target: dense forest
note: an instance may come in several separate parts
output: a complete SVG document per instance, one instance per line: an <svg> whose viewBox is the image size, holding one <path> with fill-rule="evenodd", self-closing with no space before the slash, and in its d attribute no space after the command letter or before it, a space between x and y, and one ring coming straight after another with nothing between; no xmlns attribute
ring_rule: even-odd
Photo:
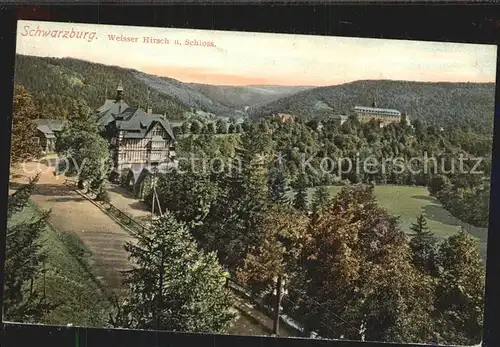
<svg viewBox="0 0 500 347"><path fill-rule="evenodd" d="M186 110L200 110L222 116L227 117L244 114L243 110L245 106L265 101L274 100L304 89L304 87L250 87L216 86L192 83L184 83L171 78L154 76L139 71L74 59L66 58L52 58L16 55L16 83L25 86L34 98L36 105L41 117L53 118L66 117L68 113L68 105L73 99L83 98L93 109L101 106L107 93L108 98L114 97L115 89L121 79L126 95L126 100L132 105L147 106L149 92L149 104L156 113L165 113L171 119L181 119Z"/></svg>
<svg viewBox="0 0 500 347"><path fill-rule="evenodd" d="M473 225L485 227L488 221L489 181L491 170L491 153L492 139L491 134L480 134L467 127L451 127L442 131L433 126L426 126L418 120L414 120L412 125L393 123L381 128L377 122L361 123L353 116L340 126L333 120L320 122L314 121L305 122L299 118L291 122L283 122L271 117L265 117L256 122L246 122L241 125L241 131L245 132L255 123L262 138L268 138L272 148L274 159L280 162L280 172L293 188L329 185L345 185L358 183L426 186L454 216ZM199 158L224 158L229 161L228 153L235 153L239 145L234 136L218 138L211 136L210 124L200 125L193 122L190 129L187 122L183 128L186 134L195 133L179 139L178 149L180 155L187 158L193 154ZM227 127L219 125L215 128L220 132L227 133Z"/></svg>
<svg viewBox="0 0 500 347"><path fill-rule="evenodd" d="M32 96L40 118L67 118L74 100L83 99L94 109L102 105L107 97L113 98L119 82L121 81L126 92L126 101L133 105L139 105L145 108L148 104L148 86L135 78L131 70L73 59L65 59L45 58L17 55L15 78L17 83L24 86ZM169 96L150 90L149 95L149 103L156 113L166 113L172 120L181 117L186 108Z"/></svg>
<svg viewBox="0 0 500 347"><path fill-rule="evenodd" d="M441 83L377 80L367 80L343 84L338 86L321 87L303 91L288 97L254 106L249 109L250 115L256 117L267 115L277 112L289 113L308 119L327 113L342 114L350 115L354 106L370 106L375 98L378 107L396 109L408 114L411 119L418 119L428 124L440 127L446 127L452 124L456 126L469 126L481 132L491 134L493 126L494 103L495 87L493 83Z"/></svg>
<svg viewBox="0 0 500 347"><path fill-rule="evenodd" d="M207 133L184 136L179 142L179 155L194 155L198 160L198 167L184 161L180 171L173 170L158 176L157 190L160 203L177 221L182 222L204 252L215 252L220 262L238 282L243 284L270 306L275 305L276 296L272 292L286 281L286 293L283 298L283 311L304 326L305 337L314 332L322 337L373 341L454 344L476 344L481 335L484 270L475 240L464 230L439 241L426 225L426 220L422 215L411 225L412 235L407 235L400 229L398 219L379 206L373 194L374 186L384 179L393 179L400 184L427 184L432 193L439 196L444 187L466 190L475 189L486 181L487 174L482 174L476 179L443 170L438 164L435 175L408 178L405 170L400 173L391 172L387 178L370 176L363 172L359 178L348 174L338 183L346 186L333 198L320 185L317 189L310 204L305 189L311 174L288 169L295 164L292 158L275 160L277 151L287 146L294 153L301 147L303 151L318 150L310 146L326 147L329 153L351 155L358 150L371 152L380 158L396 153L403 158L424 150L444 158L445 169L451 160L466 150L478 155L489 151L471 131L470 141L459 146L452 140L467 135L465 128L449 135L415 123L415 128L398 123L384 128L372 123L360 124L353 117L342 128L319 132L310 124L300 121L284 123L271 118L242 124L242 133L219 136ZM153 195L150 190L143 201L150 204ZM463 201L473 204L483 195ZM330 134L334 137L329 147L325 145ZM485 162L482 169L487 173L489 164ZM454 183L438 185L440 181ZM209 162L208 170L202 168Z"/></svg>

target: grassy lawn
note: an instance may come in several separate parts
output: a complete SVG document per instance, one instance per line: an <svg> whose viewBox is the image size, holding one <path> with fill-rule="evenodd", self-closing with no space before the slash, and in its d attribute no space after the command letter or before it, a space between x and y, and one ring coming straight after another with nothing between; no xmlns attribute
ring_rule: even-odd
<svg viewBox="0 0 500 347"><path fill-rule="evenodd" d="M43 248L47 256L45 264L46 274L44 281L42 274L34 284L42 293L44 286L48 299L59 304L56 309L46 315L41 323L59 325L64 325L71 323L76 326L99 327L107 326L109 302L102 293L100 286L92 274L91 269L92 264L90 252L78 237L73 234L60 232L47 225L42 234ZM30 201L30 205L12 218L11 223L15 224L30 218L39 216L39 210L34 203Z"/></svg>
<svg viewBox="0 0 500 347"><path fill-rule="evenodd" d="M386 209L390 214L400 217L400 224L403 231L409 232L411 223L414 222L418 215L422 214L427 218L428 226L438 237L443 238L457 232L462 225L473 236L479 240L481 254L485 259L486 251L486 247L487 229L475 227L466 224L450 215L435 198L430 196L426 187L404 186L396 186L386 185L386 186L375 186L375 194L380 206ZM328 187L333 198L342 188L341 185ZM309 189L308 193L311 198L314 189Z"/></svg>

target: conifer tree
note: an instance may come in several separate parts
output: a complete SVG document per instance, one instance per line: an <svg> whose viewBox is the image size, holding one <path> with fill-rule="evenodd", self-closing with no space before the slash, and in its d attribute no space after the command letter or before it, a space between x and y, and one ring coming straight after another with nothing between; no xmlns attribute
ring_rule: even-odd
<svg viewBox="0 0 500 347"><path fill-rule="evenodd" d="M411 236L410 245L412 252L414 265L420 270L425 273L430 274L435 270L436 263L435 262L436 249L437 241L435 237L428 227L426 218L422 214L417 217L417 221L411 224L410 229L414 232Z"/></svg>
<svg viewBox="0 0 500 347"><path fill-rule="evenodd" d="M317 213L321 209L328 204L330 197L329 191L328 191L327 187L323 186L319 186L321 187L316 188L313 195L312 199L311 208L313 213Z"/></svg>
<svg viewBox="0 0 500 347"><path fill-rule="evenodd" d="M116 316L110 322L115 326L139 329L148 329L193 332L225 332L232 322L233 315L230 311L231 301L226 285L227 275L219 264L215 253L205 253L198 250L196 243L183 223L178 222L172 213L168 212L153 221L151 229L140 232L136 236L137 242L126 243L126 249L136 265L134 269L126 272L124 281L128 288L129 295L123 304L119 305Z"/></svg>
<svg viewBox="0 0 500 347"><path fill-rule="evenodd" d="M3 311L4 319L11 321L37 323L56 306L45 297L43 292L38 291L33 288L33 282L41 276L43 259L46 257L42 249L43 244L40 238L42 230L46 226L47 212L38 217L20 221L13 221L13 217L23 210L28 204L39 176L30 179L28 184L20 188L16 192L9 196L7 210L8 221L7 225L4 282L4 302Z"/></svg>
<svg viewBox="0 0 500 347"><path fill-rule="evenodd" d="M308 208L308 203L307 188L305 176L304 174L300 174L295 185L296 192L294 198L293 202L293 206L298 210L300 211L307 212Z"/></svg>
<svg viewBox="0 0 500 347"><path fill-rule="evenodd" d="M282 171L278 168L273 168L269 173L269 182L268 180L269 188L269 201L274 204L285 204L289 203L288 190L287 182L286 177Z"/></svg>

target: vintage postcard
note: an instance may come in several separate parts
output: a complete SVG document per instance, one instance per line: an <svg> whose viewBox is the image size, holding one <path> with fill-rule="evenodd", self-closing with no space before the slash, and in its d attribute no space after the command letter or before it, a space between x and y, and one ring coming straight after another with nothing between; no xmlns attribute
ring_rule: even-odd
<svg viewBox="0 0 500 347"><path fill-rule="evenodd" d="M485 45L335 37L22 21L18 23L8 211L4 320L54 325L350 340L469 345L481 342L496 70L496 46Z"/></svg>

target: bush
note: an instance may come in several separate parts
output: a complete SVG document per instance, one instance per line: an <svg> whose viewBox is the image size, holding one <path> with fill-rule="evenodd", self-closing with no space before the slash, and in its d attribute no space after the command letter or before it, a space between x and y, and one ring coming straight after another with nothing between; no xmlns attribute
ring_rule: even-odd
<svg viewBox="0 0 500 347"><path fill-rule="evenodd" d="M110 203L110 198L109 194L106 190L102 189L96 196L95 200L98 201L104 202L106 203Z"/></svg>

